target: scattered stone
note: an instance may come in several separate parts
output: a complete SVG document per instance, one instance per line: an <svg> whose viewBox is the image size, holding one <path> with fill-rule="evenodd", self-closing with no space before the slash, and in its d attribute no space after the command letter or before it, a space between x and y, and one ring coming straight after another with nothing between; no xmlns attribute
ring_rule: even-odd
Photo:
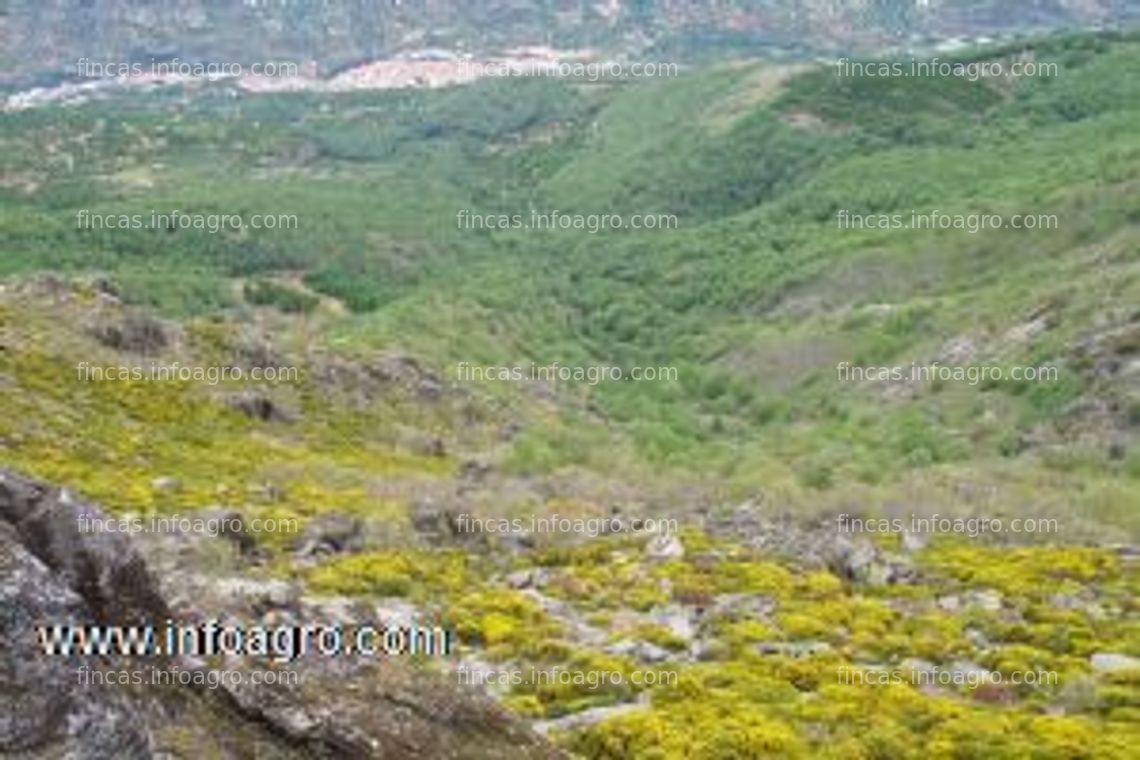
<svg viewBox="0 0 1140 760"><path fill-rule="evenodd" d="M232 542L243 555L251 555L257 548L257 540L255 534L247 529L246 520L241 513L235 510L218 506L206 509L194 517L208 522L213 520L218 527L217 537Z"/></svg>
<svg viewBox="0 0 1140 760"><path fill-rule="evenodd" d="M1088 606L1088 602L1076 594L1068 594L1058 593L1051 596L1049 601L1050 605L1059 609L1068 610L1087 610Z"/></svg>
<svg viewBox="0 0 1140 760"><path fill-rule="evenodd" d="M500 426L497 436L500 442L508 442L514 440L524 429L521 423L511 421Z"/></svg>
<svg viewBox="0 0 1140 760"><path fill-rule="evenodd" d="M348 627L359 623L363 618L359 603L350 598L333 596L323 597L304 595L299 598L299 605L302 615L306 618L325 625L338 624Z"/></svg>
<svg viewBox="0 0 1140 760"><path fill-rule="evenodd" d="M937 605L940 609L946 612L956 612L962 608L962 602L960 597L956 595L948 595L938 598Z"/></svg>
<svg viewBox="0 0 1140 760"><path fill-rule="evenodd" d="M90 287L98 294L108 297L111 302L118 302L122 294L120 289L113 279L105 275L95 275L89 282Z"/></svg>
<svg viewBox="0 0 1140 760"><path fill-rule="evenodd" d="M285 366L285 361L274 351L270 343L263 339L253 336L248 336L240 341L233 349L237 363L253 368L267 369Z"/></svg>
<svg viewBox="0 0 1140 760"><path fill-rule="evenodd" d="M924 534L909 532L903 532L901 540L902 547L907 553L912 553L920 551L927 545L927 538Z"/></svg>
<svg viewBox="0 0 1140 760"><path fill-rule="evenodd" d="M300 602L300 590L295 584L279 580L257 580L238 577L217 579L213 581L213 588L229 607L247 603L259 615L275 609L295 609Z"/></svg>
<svg viewBox="0 0 1140 760"><path fill-rule="evenodd" d="M418 454L422 456L441 458L447 456L448 450L445 442L442 437L433 435L417 435L411 445L411 448Z"/></svg>
<svg viewBox="0 0 1140 760"><path fill-rule="evenodd" d="M934 362L947 366L964 365L971 364L978 350L974 340L967 336L958 336L946 342L941 348Z"/></svg>
<svg viewBox="0 0 1140 760"><path fill-rule="evenodd" d="M923 679L930 680L937 669L936 663L917 658L907 658L900 662L898 668L899 671L908 675L912 683L918 683Z"/></svg>
<svg viewBox="0 0 1140 760"><path fill-rule="evenodd" d="M715 617L724 616L735 620L750 619L766 621L776 608L776 602L772 597L739 593L719 595L708 614Z"/></svg>
<svg viewBox="0 0 1140 760"><path fill-rule="evenodd" d="M413 529L424 538L430 541L453 541L459 539L472 539L481 537L480 524L473 520L460 521L460 513L450 507L441 504L430 498L426 498L416 502L411 506L409 516Z"/></svg>
<svg viewBox="0 0 1140 760"><path fill-rule="evenodd" d="M973 592L968 595L965 601L967 606L976 608L990 612L996 612L1001 611L1003 598L1001 594L994 590L987 589Z"/></svg>
<svg viewBox="0 0 1140 760"><path fill-rule="evenodd" d="M534 533L530 531L522 531L524 532L501 534L497 536L497 544L512 552L525 552L535 549L539 542Z"/></svg>
<svg viewBox="0 0 1140 760"><path fill-rule="evenodd" d="M1049 330L1056 318L1048 312L1047 308L1042 308L1030 317L1028 321L1010 328L1004 335L1004 340L1015 343L1025 343L1030 342L1041 334Z"/></svg>
<svg viewBox="0 0 1140 760"><path fill-rule="evenodd" d="M358 517L340 514L326 514L313 518L306 523L297 552L304 556L358 552L364 548L364 530L363 521Z"/></svg>
<svg viewBox="0 0 1140 760"><path fill-rule="evenodd" d="M1090 658L1090 664L1093 669L1099 672L1115 672L1133 670L1140 670L1140 658L1117 653L1095 653Z"/></svg>
<svg viewBox="0 0 1140 760"><path fill-rule="evenodd" d="M637 640L623 639L607 647L605 651L610 654L620 656L628 656L647 663L657 663L667 661L672 657L671 653L663 648L648 642Z"/></svg>
<svg viewBox="0 0 1140 760"><path fill-rule="evenodd" d="M550 571L545 568L531 568L513 572L507 575L505 579L506 584L512 588L519 589L528 589L541 588L547 585L550 581Z"/></svg>
<svg viewBox="0 0 1140 760"><path fill-rule="evenodd" d="M503 670L493 664L475 657L465 657L457 665L453 674L459 684L474 686L495 695L501 695L509 691L510 687L504 680L502 676Z"/></svg>
<svg viewBox="0 0 1140 760"><path fill-rule="evenodd" d="M713 661L723 659L728 659L731 655L731 651L729 647L725 642L717 640L701 640L693 642L689 650L689 655L691 659L699 661Z"/></svg>
<svg viewBox="0 0 1140 760"><path fill-rule="evenodd" d="M265 422L287 422L293 420L293 415L285 410L272 399L265 395L254 391L244 391L227 397L227 405L251 418Z"/></svg>
<svg viewBox="0 0 1140 760"><path fill-rule="evenodd" d="M975 663L970 661L954 661L944 670L950 674L951 682L956 684L963 682L974 684L986 683L992 672Z"/></svg>
<svg viewBox="0 0 1140 760"><path fill-rule="evenodd" d="M815 641L805 642L761 642L756 644L754 648L759 654L787 656L798 659L805 657L820 655L831 651L831 646L827 642Z"/></svg>
<svg viewBox="0 0 1140 760"><path fill-rule="evenodd" d="M247 484L245 491L249 496L259 498L261 501L274 503L283 501L286 495L284 489L272 482L267 481L260 483L255 483Z"/></svg>
<svg viewBox="0 0 1140 760"><path fill-rule="evenodd" d="M967 628L964 632L965 639L977 650L985 651L991 648L992 644L983 632L975 628Z"/></svg>
<svg viewBox="0 0 1140 760"><path fill-rule="evenodd" d="M120 351L146 355L158 354L169 345L170 340L162 323L142 313L131 313L119 322L111 322L98 325L91 330L93 337L105 346Z"/></svg>
<svg viewBox="0 0 1140 760"><path fill-rule="evenodd" d="M1018 700L1016 692L1009 684L996 683L987 681L974 686L971 696L975 701L987 704L994 704L1006 706L1011 706L1016 704Z"/></svg>
<svg viewBox="0 0 1140 760"><path fill-rule="evenodd" d="M1099 702L1097 677L1090 675L1083 675L1065 679L1061 687L1056 700L1062 714L1071 712L1080 713L1095 710Z"/></svg>
<svg viewBox="0 0 1140 760"><path fill-rule="evenodd" d="M559 622L565 627L570 638L574 641L585 646L600 647L609 639L609 635L605 631L586 622L572 604L546 595L533 588L522 589L521 593L534 602L545 614Z"/></svg>
<svg viewBox="0 0 1140 760"><path fill-rule="evenodd" d="M181 482L176 478L168 476L164 476L153 479L151 485L155 491L166 492L176 492L181 490Z"/></svg>
<svg viewBox="0 0 1140 760"><path fill-rule="evenodd" d="M854 541L841 537L837 542L837 549L833 562L833 570L838 575L852 581L864 581L870 573L870 569L877 556L877 552L875 548L868 540L862 539Z"/></svg>
<svg viewBox="0 0 1140 760"><path fill-rule="evenodd" d="M416 623L424 616L419 608L403 599L395 597L385 599L374 608L376 619L385 625L390 625L408 626Z"/></svg>
<svg viewBox="0 0 1140 760"><path fill-rule="evenodd" d="M460 469L459 475L462 480L473 482L482 482L492 471L492 465L483 461L472 459L463 462Z"/></svg>
<svg viewBox="0 0 1140 760"><path fill-rule="evenodd" d="M674 636L687 642L691 642L696 636L697 629L690 612L680 605L671 605L663 608L655 608L649 612L648 617L653 624L664 627Z"/></svg>
<svg viewBox="0 0 1140 760"><path fill-rule="evenodd" d="M834 574L854 582L863 583L873 586L883 586L914 581L917 575L910 563L910 559L906 555L884 554L868 540L863 538L852 540L845 537L841 537L836 540L832 551L827 557L827 565Z"/></svg>
<svg viewBox="0 0 1140 760"><path fill-rule="evenodd" d="M442 527L446 527L446 521L443 508L430 499L419 500L412 505L409 516L412 526L419 534L434 534Z"/></svg>
<svg viewBox="0 0 1140 760"><path fill-rule="evenodd" d="M895 576L893 567L887 564L881 563L873 563L868 568L865 581L868 585L878 587L889 585L894 582Z"/></svg>
<svg viewBox="0 0 1140 760"><path fill-rule="evenodd" d="M443 395L443 387L441 383L434 379L429 378L421 381L417 388L417 393L421 399L428 400L437 400Z"/></svg>
<svg viewBox="0 0 1140 760"><path fill-rule="evenodd" d="M422 400L435 400L442 396L443 384L438 375L423 366L416 358L406 355L384 357L372 370L376 376L387 382L396 382L408 389L413 390Z"/></svg>
<svg viewBox="0 0 1140 760"><path fill-rule="evenodd" d="M1108 548L1116 553L1122 562L1133 563L1140 562L1140 547L1131 545L1115 545Z"/></svg>
<svg viewBox="0 0 1140 760"><path fill-rule="evenodd" d="M659 535L652 538L647 545L646 554L652 560L662 561L678 559L684 556L685 551L682 543L676 535Z"/></svg>
<svg viewBox="0 0 1140 760"><path fill-rule="evenodd" d="M573 731L585 728L615 716L643 709L647 706L648 702L640 699L635 703L626 703L618 705L592 708L556 719L539 721L533 725L533 729L541 735L546 735L554 731ZM648 692L641 693L647 696Z"/></svg>

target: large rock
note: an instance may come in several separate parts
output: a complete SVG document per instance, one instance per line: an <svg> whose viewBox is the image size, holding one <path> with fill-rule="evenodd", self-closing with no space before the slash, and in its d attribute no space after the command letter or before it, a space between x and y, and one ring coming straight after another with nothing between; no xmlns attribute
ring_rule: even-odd
<svg viewBox="0 0 1140 760"><path fill-rule="evenodd" d="M33 757L122 758L150 757L148 735L139 714L124 694L108 689L78 684L78 670L89 658L46 656L40 648L36 625L84 619L90 614L82 598L40 559L22 545L19 534L8 524L0 522L0 685L0 755Z"/></svg>
<svg viewBox="0 0 1140 760"><path fill-rule="evenodd" d="M293 588L211 579L208 567L179 565L181 553L163 570L170 576L156 579L124 534L79 531L79 516L90 522L105 516L62 490L49 488L13 474L0 472L0 757L140 760L168 756L311 758L528 758L560 756L555 750L485 695L460 689L430 668L418 668L397 657L324 656L315 654L281 665L300 677L292 683L257 684L215 679L210 688L199 684L79 683L77 668L145 674L151 666L194 673L216 668L247 673L270 668L263 659L228 657L221 664L188 657L156 658L47 656L42 650L37 627L56 624L128 625L165 621L171 614L160 585L192 585L196 591L178 611L179 622L199 622L212 618L248 626L296 620ZM370 613L354 615L348 624L381 625ZM302 623L325 623L301 603ZM268 611L261 597L272 596Z"/></svg>
<svg viewBox="0 0 1140 760"><path fill-rule="evenodd" d="M140 554L133 549L124 534L117 532L97 532L97 527L108 517L95 506L81 502L67 489L51 489L10 473L0 472L0 520L13 527L24 548L50 569L60 583L76 592L97 619L123 624L166 619L170 612Z"/></svg>
<svg viewBox="0 0 1140 760"><path fill-rule="evenodd" d="M296 686L271 685L224 687L233 709L250 721L273 726L274 733L320 757L373 758L509 758L556 757L560 755L485 696L473 690L462 690L436 674L420 671L392 658L367 662L315 662L290 664L303 675Z"/></svg>

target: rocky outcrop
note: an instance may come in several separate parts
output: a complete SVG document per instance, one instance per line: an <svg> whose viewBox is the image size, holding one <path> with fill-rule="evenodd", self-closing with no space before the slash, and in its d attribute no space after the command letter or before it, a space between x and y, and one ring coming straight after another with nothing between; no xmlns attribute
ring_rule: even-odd
<svg viewBox="0 0 1140 760"><path fill-rule="evenodd" d="M55 624L122 625L213 618L265 624L264 615L279 615L279 622L303 622L304 608L293 609L291 590L282 608L269 611L233 587L211 588L208 574L192 576L207 583L172 611L162 588L194 582L187 568L163 565L170 577L155 576L124 534L89 530L104 514L64 489L51 488L8 472L0 476L0 757L147 758L165 756L251 757L526 758L558 756L546 743L486 697L456 688L430 669L413 667L399 658L305 657L287 664L298 676L291 684L215 683L213 688L195 684L150 684L80 683L79 670L137 672L158 666L196 673L218 668L246 673L269 664L237 657L209 663L189 658L76 657L45 654L36 627Z"/></svg>
<svg viewBox="0 0 1140 760"><path fill-rule="evenodd" d="M163 620L169 616L169 610L157 590L157 585L139 554L131 547L124 536L116 532L100 532L100 523L106 517L97 507L80 502L68 489L52 489L9 473L0 473L0 520L12 528L23 547L52 572L58 584L72 590L97 619L129 624L145 620Z"/></svg>
<svg viewBox="0 0 1140 760"><path fill-rule="evenodd" d="M171 339L162 323L144 313L130 313L120 320L99 324L92 329L92 334L101 344L119 351L145 355L154 355L159 353L170 344Z"/></svg>
<svg viewBox="0 0 1140 760"><path fill-rule="evenodd" d="M746 504L706 520L705 528L715 535L740 541L758 552L784 558L804 567L825 568L839 577L854 582L877 586L915 583L919 575L909 555L924 545L924 537L907 534L903 540L903 552L888 552L875 545L868 536L854 532L837 517L800 519L792 515L765 511L751 504Z"/></svg>
<svg viewBox="0 0 1140 760"><path fill-rule="evenodd" d="M230 394L225 401L233 409L240 412L250 418L264 422L288 422L293 420L295 415L284 408L268 395L255 391L245 391L237 393Z"/></svg>
<svg viewBox="0 0 1140 760"><path fill-rule="evenodd" d="M106 689L80 689L76 671L83 663L72 657L46 657L39 651L35 625L48 621L79 620L89 616L89 608L82 597L66 583L65 578L23 545L20 535L9 523L0 522L0 674L0 755L23 757L129 758L150 757L148 736L144 723L126 695Z"/></svg>

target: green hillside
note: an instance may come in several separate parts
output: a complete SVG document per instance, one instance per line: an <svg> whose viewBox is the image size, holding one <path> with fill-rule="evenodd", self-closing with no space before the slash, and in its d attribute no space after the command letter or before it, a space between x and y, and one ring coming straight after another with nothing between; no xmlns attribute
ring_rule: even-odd
<svg viewBox="0 0 1140 760"><path fill-rule="evenodd" d="M565 392L587 397L590 413L569 426L627 435L650 466L701 473L713 469L735 494L777 485L794 506L831 503L847 486L875 490L923 472L948 473L983 462L981 477L1028 485L1042 470L1064 485L1019 499L1047 502L1097 518L1135 504L1137 399L1133 374L1102 372L1103 350L1130 366L1134 340L1102 337L1136 330L1135 110L1140 62L1134 37L1058 38L1037 45L1036 56L1063 66L1056 77L1014 81L840 77L828 68L797 74L756 64L716 68L652 84L582 85L548 80L500 81L441 92L238 97L220 89L12 114L4 128L3 265L7 275L43 269L106 272L130 299L176 314L204 314L242 300L230 283L298 273L310 289L336 299L355 316L320 323L330 341L362 353L394 345L429 360L442 375L455 377L457 363L677 367L677 382L578 384ZM932 360L952 340L971 344L974 364L1058 366L1057 382L919 387L907 404L884 401L881 387L838 380L839 362L907 366ZM458 213L663 214L677 229L602 231L460 229ZM76 229L79 213L148 216L152 212L296 216L295 228L253 231ZM1057 229L917 230L840 229L839 214L949 213L1054 216ZM517 444L515 467L543 471L587 460L592 448L534 429ZM1018 327L1042 318L1048 326L1027 340L1011 340ZM1103 420L1081 420L1090 403L1111 408Z"/></svg>

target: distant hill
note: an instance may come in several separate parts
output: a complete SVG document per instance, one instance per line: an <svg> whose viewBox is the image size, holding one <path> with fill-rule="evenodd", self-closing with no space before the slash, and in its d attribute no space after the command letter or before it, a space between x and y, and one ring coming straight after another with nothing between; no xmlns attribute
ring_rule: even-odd
<svg viewBox="0 0 1140 760"><path fill-rule="evenodd" d="M442 47L459 51L481 51L521 45L600 48L640 55L655 54L689 58L724 49L790 54L848 51L912 41L983 36L1064 27L1115 24L1136 16L1140 4L1133 0L854 0L842 4L827 0L606 0L591 3L566 0L358 0L340 3L256 1L217 3L200 0L176 0L159 4L120 0L8 0L0 5L0 82L65 70L82 57L118 61L180 56L183 60L249 62L269 60L316 61L328 70L410 49Z"/></svg>

